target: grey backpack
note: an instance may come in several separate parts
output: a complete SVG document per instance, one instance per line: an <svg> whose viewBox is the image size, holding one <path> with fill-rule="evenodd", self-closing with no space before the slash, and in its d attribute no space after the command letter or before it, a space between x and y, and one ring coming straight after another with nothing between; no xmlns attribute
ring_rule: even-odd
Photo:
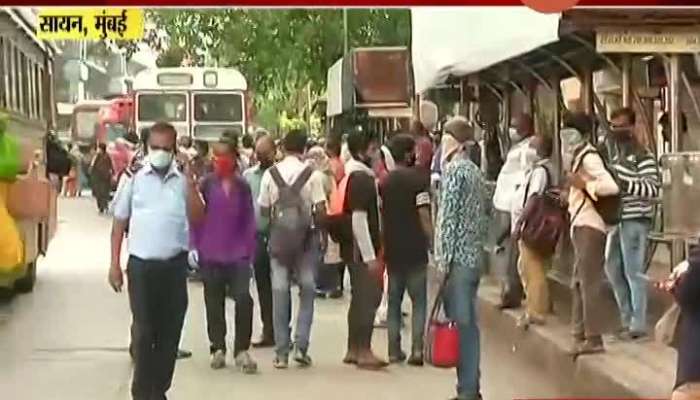
<svg viewBox="0 0 700 400"><path fill-rule="evenodd" d="M307 248L311 233L312 221L312 215L311 206L305 203L301 195L301 190L311 177L313 171L310 167L306 167L297 178L292 185L288 185L284 180L276 167L272 167L269 172L279 191L279 198L272 208L269 244L270 255L286 266L291 267L296 265L301 259Z"/></svg>

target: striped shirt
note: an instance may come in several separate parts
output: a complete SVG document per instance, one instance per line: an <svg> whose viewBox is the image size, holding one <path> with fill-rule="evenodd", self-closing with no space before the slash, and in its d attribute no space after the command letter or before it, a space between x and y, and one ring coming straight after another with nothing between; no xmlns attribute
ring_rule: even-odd
<svg viewBox="0 0 700 400"><path fill-rule="evenodd" d="M623 205L622 218L624 220L646 218L653 218L653 200L659 196L659 189L658 164L653 155L648 152L640 154L627 154L624 158L613 163L613 168L621 188Z"/></svg>

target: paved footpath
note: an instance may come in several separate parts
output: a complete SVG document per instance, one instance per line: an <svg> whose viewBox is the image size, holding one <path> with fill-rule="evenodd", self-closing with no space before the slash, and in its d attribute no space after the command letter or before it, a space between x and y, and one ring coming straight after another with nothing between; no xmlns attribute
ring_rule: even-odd
<svg viewBox="0 0 700 400"><path fill-rule="evenodd" d="M124 400L129 399L130 361L126 349L130 316L125 294L113 294L106 284L106 275L109 259L110 219L98 216L92 199L60 200L59 232L52 244L47 258L40 262L38 282L34 292L0 302L0 398L10 400ZM347 400L368 397L386 400L448 399L453 393L455 374L452 370L395 366L384 372L359 371L340 362L346 340L345 318L348 299L317 301L311 348L314 366L307 370L292 368L284 372L272 369L272 350L252 351L260 366L259 375L245 376L231 368L219 371L209 370L202 292L201 285L192 283L190 287L190 301L185 330L184 347L194 352L194 358L178 362L173 388L168 397L172 400L242 399L248 400L282 398L311 400L318 399ZM487 329L482 329L482 382L485 400L503 400L517 398L552 398L564 395L543 373L516 360L508 346L499 344ZM386 332L380 329L375 335L376 347L383 355L386 351Z"/></svg>

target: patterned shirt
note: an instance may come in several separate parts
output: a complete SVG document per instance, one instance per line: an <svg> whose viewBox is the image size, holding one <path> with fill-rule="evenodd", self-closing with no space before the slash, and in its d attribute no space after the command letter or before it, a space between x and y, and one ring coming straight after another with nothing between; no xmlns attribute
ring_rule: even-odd
<svg viewBox="0 0 700 400"><path fill-rule="evenodd" d="M438 252L441 263L445 266L453 265L474 268L478 268L482 249L487 237L492 206L488 188L482 173L471 160L460 158L451 162L443 173L440 194L437 228L438 234L437 238Z"/></svg>

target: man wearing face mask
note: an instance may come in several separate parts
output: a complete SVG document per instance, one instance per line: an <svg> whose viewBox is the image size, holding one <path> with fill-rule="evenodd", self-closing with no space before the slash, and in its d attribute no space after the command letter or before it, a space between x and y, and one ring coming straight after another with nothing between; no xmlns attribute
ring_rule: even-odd
<svg viewBox="0 0 700 400"><path fill-rule="evenodd" d="M235 365L249 375L257 371L257 365L248 352L251 340L253 311L253 301L250 295L251 265L255 251L255 215L250 187L237 171L238 142L236 136L224 137L214 146L214 172L204 177L199 184L190 184L189 197L189 212L193 223L197 223L198 235L197 248L200 261L206 310L207 328L210 343L211 369L222 369L226 363L226 338L227 324L225 313L225 295L230 294L235 303L235 332L234 355Z"/></svg>
<svg viewBox="0 0 700 400"><path fill-rule="evenodd" d="M258 164L245 171L243 175L250 187L252 192L257 224L257 240L254 264L254 270L260 308L260 315L263 326L262 338L253 344L254 347L274 347L274 337L270 259L267 247L269 235L269 219L260 213L260 208L256 200L260 194L261 182L264 174L274 163L277 150L273 138L269 135L262 135L257 141L255 148L256 159Z"/></svg>
<svg viewBox="0 0 700 400"><path fill-rule="evenodd" d="M396 163L396 169L390 172L382 189L383 240L389 277L388 288L388 310L389 358L391 363L401 363L407 358L401 347L401 326L402 318L401 307L406 289L412 302L412 343L409 364L418 366L423 365L423 338L426 315L427 299L427 274L428 254L433 237L430 207L430 192L428 171L423 168L415 168L417 144L411 135L399 134L391 139L388 146Z"/></svg>
<svg viewBox="0 0 700 400"><path fill-rule="evenodd" d="M601 155L589 141L592 129L592 122L586 114L575 113L565 116L564 127L561 131L562 148L568 174L569 193L568 202L571 230L571 236L575 254L572 288L572 324L575 344L572 352L575 356L603 352L604 348L602 336L605 322L602 318L604 314L605 280L604 271L606 238L609 228L594 203L599 198L619 194L619 188L605 164Z"/></svg>
<svg viewBox="0 0 700 400"><path fill-rule="evenodd" d="M121 292L123 285L123 275L121 267L121 248L127 225L129 229L127 276L129 280L128 291L133 318L132 339L134 370L131 392L135 400L163 399L170 388L187 305L187 274L188 228L187 191L188 179L179 169L174 161L176 150L176 131L172 125L165 123L156 123L150 130L148 142L148 154L143 166L130 176L125 175L115 198L114 207L114 220L111 238L111 266L109 270L109 283L116 292Z"/></svg>
<svg viewBox="0 0 700 400"><path fill-rule="evenodd" d="M476 312L477 292L484 267L484 259L483 248L487 237L491 211L491 203L484 176L479 169L466 155L468 143L474 139L473 128L464 118L458 117L449 121L444 128L446 136L451 136L459 146L452 148L446 148L446 159L440 195L436 232L436 250L439 270L447 273L444 298L448 318L456 322L459 333L459 345L460 351L457 369L457 399L470 400L481 399L480 386L480 336Z"/></svg>
<svg viewBox="0 0 700 400"><path fill-rule="evenodd" d="M658 166L656 159L638 140L634 132L635 114L632 109L624 108L613 112L611 120L612 138L616 143L619 150L612 162L611 166L616 175L622 196L622 210L621 221L608 236L606 260L606 273L612 285L619 308L622 325L620 336L625 339L636 339L646 336L647 320L647 281L644 275L645 264L644 260L647 246L647 238L654 214L652 201L659 195Z"/></svg>
<svg viewBox="0 0 700 400"><path fill-rule="evenodd" d="M535 151L531 144L534 133L533 121L531 116L523 113L513 119L509 130L509 134L512 146L508 153L504 164L498 176L493 201L499 230L501 234L497 235L496 246L505 250L505 260L500 263L501 299L500 308L516 308L520 306L523 295L523 290L517 269L517 261L519 257L517 246L510 238L511 228L511 215L512 205L519 187L525 183L525 175L531 166L532 162L536 157Z"/></svg>

